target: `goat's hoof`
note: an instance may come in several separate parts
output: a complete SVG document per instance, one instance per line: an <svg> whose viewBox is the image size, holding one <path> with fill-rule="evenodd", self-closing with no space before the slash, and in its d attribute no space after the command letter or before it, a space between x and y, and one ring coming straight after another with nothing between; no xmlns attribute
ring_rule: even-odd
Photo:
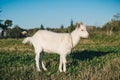
<svg viewBox="0 0 120 80"><path fill-rule="evenodd" d="M47 71L47 69L44 69L44 71Z"/></svg>
<svg viewBox="0 0 120 80"><path fill-rule="evenodd" d="M61 72L62 72L62 70L58 70Z"/></svg>
<svg viewBox="0 0 120 80"><path fill-rule="evenodd" d="M39 69L36 70L39 72L41 72L41 70Z"/></svg>
<svg viewBox="0 0 120 80"><path fill-rule="evenodd" d="M66 72L66 69L63 69L63 72Z"/></svg>

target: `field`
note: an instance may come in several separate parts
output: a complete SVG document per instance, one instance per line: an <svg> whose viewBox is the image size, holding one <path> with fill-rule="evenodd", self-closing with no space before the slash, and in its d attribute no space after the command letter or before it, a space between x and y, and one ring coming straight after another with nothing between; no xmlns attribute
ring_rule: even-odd
<svg viewBox="0 0 120 80"><path fill-rule="evenodd" d="M88 39L81 39L79 44L74 48L73 49L71 53L67 57L67 72L65 73L61 73L58 71L59 61L59 55L55 54L46 54L45 52L43 59L48 71L37 72L36 70L35 61L35 56L33 47L29 44L24 45L21 43L23 39L0 39L0 80L120 80L120 36L118 35L109 36L103 35L98 35L100 34L93 36L92 36Z"/></svg>

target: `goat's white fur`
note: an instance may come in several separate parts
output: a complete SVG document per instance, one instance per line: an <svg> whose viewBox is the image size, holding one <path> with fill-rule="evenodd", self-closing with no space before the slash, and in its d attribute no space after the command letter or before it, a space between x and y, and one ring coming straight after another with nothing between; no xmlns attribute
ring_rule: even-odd
<svg viewBox="0 0 120 80"><path fill-rule="evenodd" d="M40 30L33 35L32 37L28 37L24 39L22 43L24 43L24 44L28 42L32 43L32 44L34 47L36 55L35 59L36 61L36 66L38 71L42 71L41 70L39 66L39 58L40 60L40 67L41 65L43 69L46 70L47 70L44 64L43 65L42 56L42 52L47 52L58 53L60 55L60 59L59 70L60 72L64 71L62 72L66 72L66 55L70 53L72 48L76 46L75 45L79 42L80 38L80 37L87 38L89 35L87 31L85 26L83 24L79 24L79 22L76 28L73 32L69 33L57 33L45 30ZM63 66L63 71L62 69Z"/></svg>

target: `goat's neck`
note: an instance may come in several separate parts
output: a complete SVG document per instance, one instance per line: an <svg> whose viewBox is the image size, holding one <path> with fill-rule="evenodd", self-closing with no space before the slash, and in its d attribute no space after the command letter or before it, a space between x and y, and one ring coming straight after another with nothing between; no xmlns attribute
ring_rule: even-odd
<svg viewBox="0 0 120 80"><path fill-rule="evenodd" d="M75 47L79 41L80 39L80 37L76 29L72 32L71 33L72 41L73 47Z"/></svg>

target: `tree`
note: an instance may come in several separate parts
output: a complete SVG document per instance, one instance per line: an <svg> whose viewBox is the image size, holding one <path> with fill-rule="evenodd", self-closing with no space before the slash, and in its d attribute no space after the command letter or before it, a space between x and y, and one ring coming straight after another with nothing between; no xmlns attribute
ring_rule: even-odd
<svg viewBox="0 0 120 80"><path fill-rule="evenodd" d="M43 27L42 23L40 29L43 30L44 30L44 25Z"/></svg>
<svg viewBox="0 0 120 80"><path fill-rule="evenodd" d="M12 20L6 20L4 23L5 26L10 27L12 26Z"/></svg>
<svg viewBox="0 0 120 80"><path fill-rule="evenodd" d="M65 32L65 28L64 28L63 24L62 24L59 30L61 31L59 32L63 32L61 33Z"/></svg>
<svg viewBox="0 0 120 80"><path fill-rule="evenodd" d="M117 15L113 15L113 20L115 20L120 21L120 13L115 14Z"/></svg>
<svg viewBox="0 0 120 80"><path fill-rule="evenodd" d="M3 31L3 32L2 36L5 37L6 37L7 32L6 34L6 32L7 28L12 26L12 20L6 20L5 19L4 24L0 23L0 27Z"/></svg>
<svg viewBox="0 0 120 80"><path fill-rule="evenodd" d="M0 19L0 27L3 31L2 32L2 36L5 37L6 37L7 32L6 34L6 32L7 28L12 26L12 20L5 20L3 25L2 21L3 22L4 21ZM1 8L0 10L0 14L2 12Z"/></svg>
<svg viewBox="0 0 120 80"><path fill-rule="evenodd" d="M72 32L75 28L74 23L73 25L73 20L71 18L70 26L68 28L68 32Z"/></svg>
<svg viewBox="0 0 120 80"><path fill-rule="evenodd" d="M61 25L60 29L64 29L64 27L65 26Z"/></svg>
<svg viewBox="0 0 120 80"><path fill-rule="evenodd" d="M15 25L14 28L13 27L9 35L13 38L20 38L21 36L21 32L24 30L22 29L17 25Z"/></svg>
<svg viewBox="0 0 120 80"><path fill-rule="evenodd" d="M110 20L112 21L107 22L103 27L102 29L105 30L107 30L107 35L112 35L112 33L116 31L120 31L120 14L118 12L117 14L112 16L114 17Z"/></svg>
<svg viewBox="0 0 120 80"><path fill-rule="evenodd" d="M73 20L71 18L71 25L69 26L73 27L74 25L73 24Z"/></svg>

